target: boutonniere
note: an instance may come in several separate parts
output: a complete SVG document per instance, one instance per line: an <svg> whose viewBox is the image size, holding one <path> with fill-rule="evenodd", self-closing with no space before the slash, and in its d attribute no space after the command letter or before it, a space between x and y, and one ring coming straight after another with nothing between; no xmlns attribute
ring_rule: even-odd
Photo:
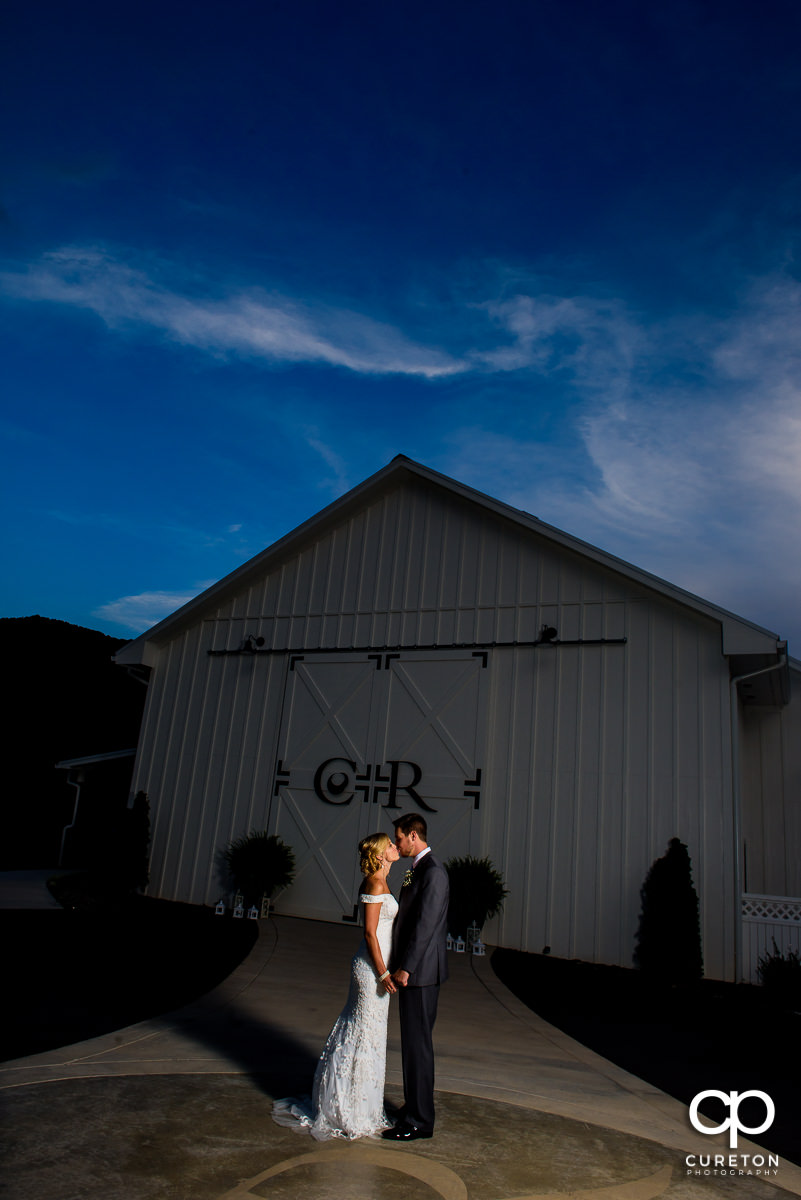
<svg viewBox="0 0 801 1200"><path fill-rule="evenodd" d="M411 869L407 869L402 882L402 887L405 887L411 884L413 876L413 868L409 868Z"/></svg>

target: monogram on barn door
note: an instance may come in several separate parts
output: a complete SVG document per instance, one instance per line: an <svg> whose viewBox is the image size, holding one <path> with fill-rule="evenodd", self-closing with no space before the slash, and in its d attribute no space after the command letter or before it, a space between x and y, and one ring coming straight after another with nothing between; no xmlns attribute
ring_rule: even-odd
<svg viewBox="0 0 801 1200"><path fill-rule="evenodd" d="M392 818L414 809L427 816L432 844L441 858L475 852L478 844L489 662L488 651L456 650L295 655L289 662L269 828L294 848L297 865L295 883L279 901L280 912L326 920L354 919L360 877L356 846L366 834L382 830L392 835ZM400 882L392 876L389 883L396 892Z"/></svg>

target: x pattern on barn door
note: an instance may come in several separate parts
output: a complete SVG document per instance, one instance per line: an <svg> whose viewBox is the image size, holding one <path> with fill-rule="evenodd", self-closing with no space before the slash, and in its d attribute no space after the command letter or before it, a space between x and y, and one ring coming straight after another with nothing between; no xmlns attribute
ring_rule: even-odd
<svg viewBox="0 0 801 1200"><path fill-rule="evenodd" d="M392 834L392 818L413 809L428 815L431 841L441 857L470 852L475 836L475 816L480 805L488 654L452 651L362 655L350 654L295 657L288 675L269 829L293 847L297 862L296 881L279 903L283 912L326 919L352 918L359 884L357 845L362 836L379 830Z"/></svg>

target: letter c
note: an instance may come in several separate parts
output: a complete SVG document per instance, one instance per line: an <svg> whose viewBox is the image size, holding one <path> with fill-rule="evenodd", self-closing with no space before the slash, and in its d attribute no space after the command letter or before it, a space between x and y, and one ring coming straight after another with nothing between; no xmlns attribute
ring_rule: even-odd
<svg viewBox="0 0 801 1200"><path fill-rule="evenodd" d="M717 1090L707 1090L696 1095L691 1103L689 1111L691 1123L698 1132L708 1135L720 1133L729 1130L729 1149L736 1149L738 1132L749 1134L763 1133L772 1123L775 1117L775 1107L771 1098L764 1092L757 1090L750 1090L744 1093L732 1092L727 1094ZM699 1103L708 1097L713 1097L721 1100L730 1110L730 1116L718 1126L708 1126L701 1123L698 1116ZM749 1097L756 1097L764 1103L766 1110L766 1120L758 1127L747 1127L739 1122L739 1108L742 1100Z"/></svg>
<svg viewBox="0 0 801 1200"><path fill-rule="evenodd" d="M348 804L352 800L354 793L352 789L345 794L346 789L351 781L352 774L356 772L356 763L339 757L334 757L322 763L318 768L314 777L314 790L318 798L329 804L340 805ZM343 771L336 773L343 778L337 778L335 783L333 773L324 781L323 777L326 769L335 763L342 763L350 769L351 776L345 775ZM342 797L335 799L331 796Z"/></svg>
<svg viewBox="0 0 801 1200"><path fill-rule="evenodd" d="M716 1090L707 1090L696 1095L692 1100L689 1111L690 1120L695 1129L702 1134L713 1135L724 1131L731 1126L733 1120L731 1116L718 1126L708 1126L700 1122L698 1115L698 1106L705 1098L710 1097L718 1098L731 1109L731 1098L729 1094Z"/></svg>

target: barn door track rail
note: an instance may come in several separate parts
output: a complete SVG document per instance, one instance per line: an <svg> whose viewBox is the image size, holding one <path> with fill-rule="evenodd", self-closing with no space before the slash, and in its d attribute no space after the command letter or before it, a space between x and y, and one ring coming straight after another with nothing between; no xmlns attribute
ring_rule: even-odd
<svg viewBox="0 0 801 1200"><path fill-rule="evenodd" d="M402 652L467 650L486 651L497 648L555 648L573 646L625 645L628 638L593 638L559 639L554 629L554 636L541 636L533 641L504 641L433 643L423 644L419 643L386 645L342 645L326 647L265 647L264 638L247 635L236 649L208 650L207 654L214 657L223 656L289 655L295 658L316 654L362 653L379 660L384 656L386 660L396 657Z"/></svg>

